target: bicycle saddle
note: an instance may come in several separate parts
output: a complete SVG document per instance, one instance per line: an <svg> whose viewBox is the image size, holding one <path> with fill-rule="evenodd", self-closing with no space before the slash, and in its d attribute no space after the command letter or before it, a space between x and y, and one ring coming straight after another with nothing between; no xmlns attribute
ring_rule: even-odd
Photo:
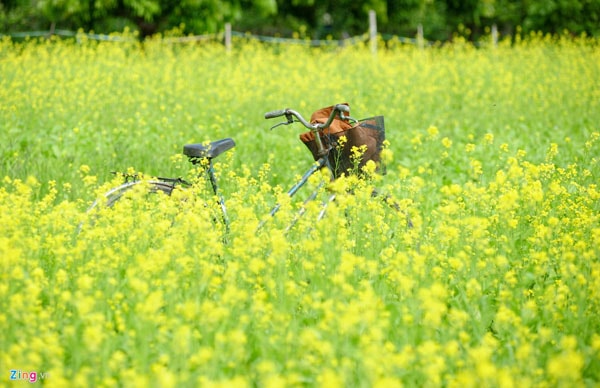
<svg viewBox="0 0 600 388"><path fill-rule="evenodd" d="M208 143L200 143L190 144L184 145L183 154L191 158L206 158L210 159L214 158L232 148L235 146L234 140L230 138L226 138Z"/></svg>

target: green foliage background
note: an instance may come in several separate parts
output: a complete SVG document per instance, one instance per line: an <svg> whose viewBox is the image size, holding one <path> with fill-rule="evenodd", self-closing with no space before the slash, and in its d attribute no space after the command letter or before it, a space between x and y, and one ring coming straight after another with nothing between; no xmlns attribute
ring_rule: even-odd
<svg viewBox="0 0 600 388"><path fill-rule="evenodd" d="M51 28L93 31L104 33L121 31L126 27L139 32L142 37L178 28L185 34L222 32L225 23L232 23L236 30L287 36L296 33L314 38L332 37L338 39L346 36L364 34L368 29L368 10L376 11L380 33L413 37L419 24L423 25L425 36L431 40L448 40L457 32L475 39L484 34L495 23L502 34L513 35L520 29L527 33L534 31L561 33L564 29L576 34L598 34L600 22L600 0L561 1L557 0L471 0L467 1L445 0L328 0L324 1L304 0L205 0L201 1L147 0L5 0L0 3L0 32L43 30Z"/></svg>

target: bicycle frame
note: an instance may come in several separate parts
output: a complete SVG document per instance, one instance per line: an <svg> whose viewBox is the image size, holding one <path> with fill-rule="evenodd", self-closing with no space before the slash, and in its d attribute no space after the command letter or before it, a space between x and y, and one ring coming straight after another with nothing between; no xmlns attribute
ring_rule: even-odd
<svg viewBox="0 0 600 388"><path fill-rule="evenodd" d="M229 220L225 203L224 197L220 191L218 187L217 180L215 175L213 166L211 160L209 159L207 168L206 169L213 192L218 199L218 202L221 209L222 215L222 219L225 226L227 233L229 230Z"/></svg>
<svg viewBox="0 0 600 388"><path fill-rule="evenodd" d="M329 161L327 153L319 158L304 174L297 183L292 186L287 192L288 197L293 197L304 185L312 175L324 167L330 168ZM268 214L272 217L278 212L281 206L280 204L276 204L271 210ZM263 220L258 226L257 231L261 229L267 221ZM316 190L309 198L307 201L316 198ZM320 184L317 189L318 190L324 185ZM302 211L300 215L304 214Z"/></svg>

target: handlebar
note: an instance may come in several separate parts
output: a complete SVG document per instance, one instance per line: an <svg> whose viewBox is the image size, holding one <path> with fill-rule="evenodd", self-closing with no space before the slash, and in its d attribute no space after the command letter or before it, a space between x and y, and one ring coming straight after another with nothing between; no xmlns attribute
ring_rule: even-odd
<svg viewBox="0 0 600 388"><path fill-rule="evenodd" d="M273 118L280 117L286 114L287 109L282 109L284 110L279 110L265 113L265 119L269 119Z"/></svg>
<svg viewBox="0 0 600 388"><path fill-rule="evenodd" d="M314 132L328 128L334 120L335 116L339 113L340 119L345 120L352 119L345 114L349 114L350 108L344 104L336 104L333 108L331 113L326 123L311 124L298 112L289 108L269 112L265 113L265 119L269 119L286 116L288 122L283 124L289 124L293 122L293 117L294 117L307 128Z"/></svg>
<svg viewBox="0 0 600 388"><path fill-rule="evenodd" d="M304 119L300 113L289 108L268 112L264 114L265 119L270 119L285 116L288 122L283 122L275 125L272 129L280 125L287 125L294 122L294 117L314 134L315 142L317 146L317 151L320 156L323 156L327 154L329 150L325 148L321 139L319 132L329 127L338 114L341 120L350 120L357 121L348 116L350 109L348 105L344 104L336 104L333 108L328 120L324 123L319 123L313 124Z"/></svg>

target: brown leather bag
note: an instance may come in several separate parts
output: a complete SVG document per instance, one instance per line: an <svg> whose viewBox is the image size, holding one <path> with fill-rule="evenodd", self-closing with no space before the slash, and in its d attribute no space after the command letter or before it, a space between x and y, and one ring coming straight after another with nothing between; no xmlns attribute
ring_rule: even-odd
<svg viewBox="0 0 600 388"><path fill-rule="evenodd" d="M343 174L347 174L353 171L357 166L359 170L370 160L375 162L380 172L385 173L385 166L381 166L380 155L385 137L385 133L384 120L383 116L377 116L361 120L353 126L347 122L336 118L332 123L329 129L322 134L321 138L326 148L332 147L328 157L330 164L333 169L333 173L336 178ZM319 159L317 147L311 132L307 132L312 136L303 133L300 137L303 142L311 152L315 160ZM316 111L311 117L311 122L326 122L330 114L333 107L328 107ZM365 145L366 149L356 167L351 157L353 147L360 147ZM342 148L339 144L338 141L341 136L345 136L346 140ZM313 121L314 120L324 120L322 121Z"/></svg>

